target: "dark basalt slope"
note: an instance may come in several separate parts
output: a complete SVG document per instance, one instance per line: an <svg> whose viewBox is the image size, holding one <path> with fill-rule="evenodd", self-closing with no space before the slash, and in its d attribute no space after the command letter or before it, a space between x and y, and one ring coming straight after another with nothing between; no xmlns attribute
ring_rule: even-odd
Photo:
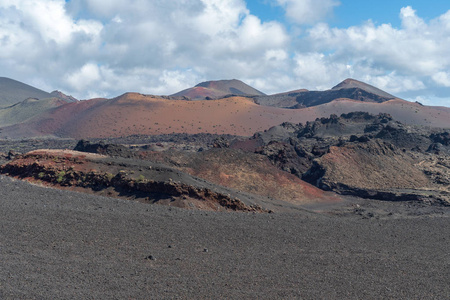
<svg viewBox="0 0 450 300"><path fill-rule="evenodd" d="M254 98L256 103L263 105L287 108L301 108L315 106L327 103L337 99L344 98L365 102L372 102L381 103L396 98L396 97L368 84L352 79L347 79L329 90L323 91L314 91L302 90L286 93L267 96L259 96Z"/></svg>
<svg viewBox="0 0 450 300"><path fill-rule="evenodd" d="M333 115L329 118L322 118L304 125L285 123L254 135L251 139L237 141L231 144L231 147L254 152L267 156L273 163L283 170L289 172L322 189L366 198L386 200L416 200L450 205L450 191L448 183L450 183L450 147L448 141L449 131L444 129L438 130L431 130L412 126L408 126L394 120L388 114L371 115L362 111L339 116Z"/></svg>

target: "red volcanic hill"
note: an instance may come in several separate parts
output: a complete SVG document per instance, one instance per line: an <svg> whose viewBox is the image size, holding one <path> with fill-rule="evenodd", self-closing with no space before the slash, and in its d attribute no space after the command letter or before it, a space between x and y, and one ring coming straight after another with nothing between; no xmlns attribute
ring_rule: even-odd
<svg viewBox="0 0 450 300"><path fill-rule="evenodd" d="M430 107L398 99L387 101L382 103L357 101L349 99L340 99L321 105L300 109L288 109L257 105L252 99L244 97L232 97L216 100L191 101L169 100L165 98L134 93L128 93L113 99L95 99L65 104L47 111L26 122L0 129L0 138L16 138L40 136L52 136L77 138L108 137L117 137L137 134L148 135L175 133L210 133L249 136L284 122L303 123L323 117L328 117L332 114L339 114L357 111L365 111L373 114L384 113L389 113L397 120L406 124L450 128L450 110L440 107Z"/></svg>
<svg viewBox="0 0 450 300"><path fill-rule="evenodd" d="M214 99L223 97L229 95L243 96L258 95L266 95L259 91L239 80L234 79L232 80L227 80L211 81L203 82L199 84L192 88L187 89L171 95L173 97L184 97L195 100L205 99L210 98Z"/></svg>

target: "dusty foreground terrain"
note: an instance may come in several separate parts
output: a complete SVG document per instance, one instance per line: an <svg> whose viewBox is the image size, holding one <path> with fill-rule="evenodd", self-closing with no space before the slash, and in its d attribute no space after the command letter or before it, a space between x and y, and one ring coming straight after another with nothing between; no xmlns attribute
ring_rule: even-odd
<svg viewBox="0 0 450 300"><path fill-rule="evenodd" d="M0 176L0 299L230 299L277 299L448 299L450 268L450 232L448 207L412 207L411 203L393 203L364 200L352 211L338 208L334 213L320 214L304 211L271 214L193 211L39 187L16 179ZM377 211L390 210L393 214L377 216Z"/></svg>

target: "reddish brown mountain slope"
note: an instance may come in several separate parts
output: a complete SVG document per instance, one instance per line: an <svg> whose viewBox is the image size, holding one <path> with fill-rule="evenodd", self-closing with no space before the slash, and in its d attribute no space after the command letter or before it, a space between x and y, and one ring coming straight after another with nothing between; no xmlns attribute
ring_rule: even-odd
<svg viewBox="0 0 450 300"><path fill-rule="evenodd" d="M177 97L185 97L196 100L210 98L218 98L223 97L227 95L263 95L265 94L259 91L239 80L234 79L232 80L227 80L211 81L203 82L199 84L194 87L181 91L170 96Z"/></svg>
<svg viewBox="0 0 450 300"><path fill-rule="evenodd" d="M142 156L149 160L160 162L167 164L191 175L202 178L210 182L248 193L285 201L292 204L297 205L308 203L324 203L338 202L342 200L334 194L325 192L291 174L282 171L275 166L265 157L261 155L225 148L207 150L206 151L190 153L173 151L164 153L146 152L142 152Z"/></svg>
<svg viewBox="0 0 450 300"><path fill-rule="evenodd" d="M346 99L342 99L321 105L302 109L286 109L257 105L251 99L242 97L232 97L218 100L198 101L190 101L168 100L160 97L143 95L135 93L128 93L110 100L100 99L70 103L51 110L25 123L3 128L0 132L0 137L24 137L54 135L62 137L87 138L94 137L116 137L136 134L149 135L169 133L208 133L229 134L249 136L258 131L262 131L286 121L296 123L312 121L317 118L356 111L365 111L373 114L388 113L401 122L408 124L450 128L450 111L437 107L429 107L401 100L393 100L382 103L370 103Z"/></svg>

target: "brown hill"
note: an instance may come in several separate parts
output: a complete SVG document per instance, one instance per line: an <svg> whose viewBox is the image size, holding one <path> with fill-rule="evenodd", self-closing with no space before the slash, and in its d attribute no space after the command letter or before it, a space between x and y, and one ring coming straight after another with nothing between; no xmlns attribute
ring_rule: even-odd
<svg viewBox="0 0 450 300"><path fill-rule="evenodd" d="M345 99L341 99L317 106L301 109L286 109L257 105L251 99L243 97L231 97L218 100L196 101L187 101L171 100L154 96L147 96L135 93L128 93L110 100L104 99L95 99L70 103L50 110L24 123L2 128L0 132L0 137L14 138L55 135L61 137L85 138L96 137L101 138L127 136L136 134L149 135L172 133L210 133L249 136L284 122L303 123L334 114L339 114L357 111L365 111L373 114L384 113L391 114L395 119L407 124L450 128L450 111L435 107L430 107L401 100L392 100L382 103L371 103Z"/></svg>
<svg viewBox="0 0 450 300"><path fill-rule="evenodd" d="M195 100L211 98L214 99L222 97L229 95L244 96L249 95L266 95L259 91L239 80L234 79L232 80L227 80L211 81L203 82L199 84L192 88L187 89L171 95L173 97L186 97Z"/></svg>
<svg viewBox="0 0 450 300"><path fill-rule="evenodd" d="M56 90L50 93L53 97L54 97L58 98L68 103L75 102L79 101L78 100L72 96L68 95L65 94L60 91Z"/></svg>
<svg viewBox="0 0 450 300"><path fill-rule="evenodd" d="M302 205L308 203L328 203L339 202L343 200L331 193L327 193L289 173L281 171L264 156L233 149L223 148L215 148L207 151L195 152L185 152L171 151L162 153L148 152L142 152L141 155L147 159L167 164L191 175L202 178L218 185L224 186L248 193L288 202L294 205Z"/></svg>
<svg viewBox="0 0 450 300"><path fill-rule="evenodd" d="M72 96L68 96L59 91L53 91L52 93L48 93L18 81L8 78L0 77L0 127L21 123L33 117L42 113L51 108L57 107L66 103L79 101Z"/></svg>

